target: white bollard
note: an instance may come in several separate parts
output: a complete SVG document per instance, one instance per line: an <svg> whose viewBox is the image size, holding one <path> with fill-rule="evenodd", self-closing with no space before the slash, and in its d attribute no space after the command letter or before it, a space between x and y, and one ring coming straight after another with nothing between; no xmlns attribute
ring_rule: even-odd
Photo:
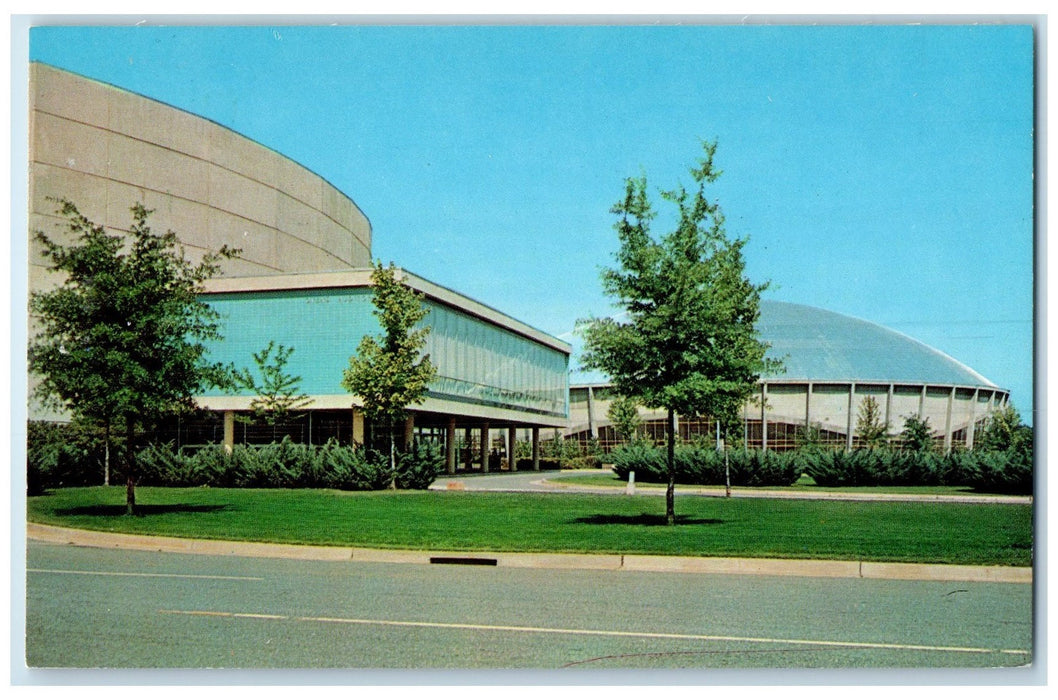
<svg viewBox="0 0 1058 700"><path fill-rule="evenodd" d="M634 495L635 491L635 478L634 471L630 471L628 477L628 481L626 487L626 495Z"/></svg>

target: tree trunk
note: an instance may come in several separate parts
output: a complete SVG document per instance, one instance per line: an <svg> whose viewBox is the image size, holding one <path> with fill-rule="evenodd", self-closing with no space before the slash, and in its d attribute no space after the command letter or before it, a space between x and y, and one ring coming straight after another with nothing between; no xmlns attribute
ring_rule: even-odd
<svg viewBox="0 0 1058 700"><path fill-rule="evenodd" d="M104 424L104 486L110 486L110 421L106 420Z"/></svg>
<svg viewBox="0 0 1058 700"><path fill-rule="evenodd" d="M731 497L731 482L730 478L729 455L728 451L725 444L724 449L725 471L726 493L726 497Z"/></svg>
<svg viewBox="0 0 1058 700"><path fill-rule="evenodd" d="M136 462L134 440L134 420L131 416L126 419L126 443L125 447L126 459L126 511L127 515L136 515L136 510L135 492Z"/></svg>
<svg viewBox="0 0 1058 700"><path fill-rule="evenodd" d="M666 521L668 525L675 525L674 500L675 470L675 415L674 410L670 408L668 411L668 443L667 458L668 480L666 495Z"/></svg>
<svg viewBox="0 0 1058 700"><path fill-rule="evenodd" d="M389 429L390 451L391 480L390 489L396 489L396 470L395 447L395 436L394 438L395 423L390 421Z"/></svg>

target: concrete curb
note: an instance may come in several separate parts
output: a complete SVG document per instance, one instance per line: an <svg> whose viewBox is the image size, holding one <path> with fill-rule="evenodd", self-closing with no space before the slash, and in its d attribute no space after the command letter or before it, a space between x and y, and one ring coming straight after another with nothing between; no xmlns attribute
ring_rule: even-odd
<svg viewBox="0 0 1058 700"><path fill-rule="evenodd" d="M296 559L300 560L430 564L445 560L457 560L461 563L523 568L621 570L647 572L920 580L1031 584L1033 579L1032 567L975 566L845 561L695 557L619 554L507 553L392 550L187 539L81 530L27 523L27 538L35 541L76 546L208 555Z"/></svg>

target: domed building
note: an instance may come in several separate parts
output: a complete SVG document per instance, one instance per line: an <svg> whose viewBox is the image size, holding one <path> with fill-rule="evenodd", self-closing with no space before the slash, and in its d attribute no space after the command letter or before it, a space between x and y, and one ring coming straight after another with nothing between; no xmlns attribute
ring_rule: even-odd
<svg viewBox="0 0 1058 700"><path fill-rule="evenodd" d="M905 335L879 325L815 307L776 301L762 301L757 329L762 340L770 345L768 357L783 361L785 372L761 377L758 388L743 410L744 439L749 446L780 450L793 448L798 429L814 429L825 443L852 448L857 444L856 423L861 407L869 396L874 398L882 421L889 426L891 436L899 434L908 415L929 421L939 446L946 450L961 446L972 449L975 434L991 411L1006 404L1010 394L975 371L943 353ZM575 373L571 379L570 400L571 426L567 434L583 440L596 437L605 448L616 438L606 416L613 393L606 378L598 373ZM716 425L704 417L680 420L681 437L712 436ZM647 433L660 438L664 430L664 413L641 410Z"/></svg>

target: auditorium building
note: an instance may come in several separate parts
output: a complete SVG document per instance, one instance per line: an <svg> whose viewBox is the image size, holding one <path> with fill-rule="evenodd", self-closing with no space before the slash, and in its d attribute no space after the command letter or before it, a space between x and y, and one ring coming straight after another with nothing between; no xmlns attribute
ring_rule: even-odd
<svg viewBox="0 0 1058 700"><path fill-rule="evenodd" d="M274 151L214 122L125 90L35 62L30 67L29 227L64 243L54 198L68 198L91 220L117 232L130 226L130 208L138 201L154 212L149 223L157 230L173 229L192 260L225 245L242 250L239 259L226 261L220 275L207 283L206 299L219 313L223 340L210 346L210 359L253 368L252 356L272 342L294 349L285 371L303 377L299 390L312 400L301 416L277 429L303 442L321 443L331 438L362 444L371 437L371 426L365 424L358 399L340 388L342 374L363 335L381 332L370 301L371 223L355 202L318 175ZM563 430L568 426L568 344L450 289L402 270L403 281L425 295L430 331L427 350L439 370L423 404L413 407L403 437L436 440L443 446L448 470L489 467L488 457L507 457L516 439L533 443L530 464L537 465L540 429ZM234 420L248 414L252 396L214 393L195 398L203 414L183 419L171 429L177 444L269 442L277 428ZM29 287L32 292L55 284L35 243L30 244ZM50 417L45 408L30 403L30 418Z"/></svg>

